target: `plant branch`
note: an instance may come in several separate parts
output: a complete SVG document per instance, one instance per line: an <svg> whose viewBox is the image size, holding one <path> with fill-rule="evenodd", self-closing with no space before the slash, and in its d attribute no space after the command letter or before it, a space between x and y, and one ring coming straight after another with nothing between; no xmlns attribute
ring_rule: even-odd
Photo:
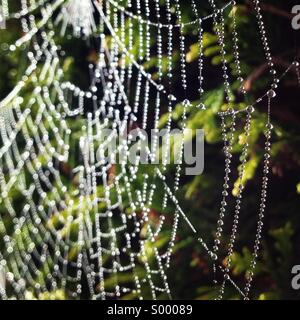
<svg viewBox="0 0 300 320"><path fill-rule="evenodd" d="M278 16L283 17L288 19L292 19L294 16L294 14L288 12L280 9L270 4L261 3L260 5L262 10ZM250 7L253 8L253 5L251 0L247 0L246 4Z"/></svg>
<svg viewBox="0 0 300 320"><path fill-rule="evenodd" d="M253 83L261 77L268 69L268 63L264 63L255 69L254 70L247 78L244 83L244 86L247 92L248 92L252 89L253 85ZM290 65L290 63L286 61L279 57L274 57L273 60L274 65L276 65L284 69L287 69ZM296 74L296 72L295 68L290 69L293 70Z"/></svg>

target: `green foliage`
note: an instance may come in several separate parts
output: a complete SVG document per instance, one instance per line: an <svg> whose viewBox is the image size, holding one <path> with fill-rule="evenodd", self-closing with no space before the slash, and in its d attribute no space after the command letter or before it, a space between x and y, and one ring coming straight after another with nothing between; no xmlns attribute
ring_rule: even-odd
<svg viewBox="0 0 300 320"><path fill-rule="evenodd" d="M299 264L300 241L299 236L300 222L299 218L300 198L299 166L300 160L299 111L298 113L299 90L295 84L295 77L288 76L272 109L272 117L275 127L275 134L273 138L271 169L272 173L265 223L265 234L262 251L256 270L257 279L254 284L253 297L260 300L297 298L297 294L290 289L290 272L292 264ZM196 108L200 101L197 95L193 94L192 104L187 111L187 127L193 129L205 129L205 170L202 175L183 179L178 196L188 216L208 243L212 243L218 213L223 174L222 140L218 112L226 110L229 106L224 101L224 89L219 71L221 62L220 47L210 25L204 33L205 76L205 94L200 98L206 107L205 111ZM251 259L258 208L264 141L264 126L266 122L266 106L262 104L256 108L253 118L249 143L251 150L242 183L246 186L245 199L241 215L241 224L238 233L237 245L232 260L232 274L239 285L243 287ZM216 297L219 288L214 285L211 276L211 266L204 250L195 239L184 222L180 220L179 231L169 275L174 298L212 299ZM26 55L30 47L23 47L14 53L9 52L9 45L20 37L20 30L13 23L8 30L0 30L0 99L4 98L21 78L27 65ZM254 15L250 8L243 3L233 8L236 12L243 74L245 78L259 67L264 59ZM56 41L67 52L62 61L65 82L69 80L83 87L88 87L87 64L97 62L97 55L89 49L84 41L77 39L60 39ZM48 227L59 231L62 238L77 234L79 221L89 214L93 222L93 216L84 199L82 210L78 211L78 199L75 195L68 200L68 209L59 211L49 222ZM281 18L265 12L267 25L274 54L289 61L294 57L293 44L285 34L291 34L290 25ZM241 109L250 104L265 91L269 84L267 75L263 73L251 86L246 98L241 97L237 82L233 81L231 88L234 96L233 108ZM190 26L185 30L189 45L186 59L189 63L190 92L196 92L197 86L196 75L199 46L196 35ZM244 120L241 116L235 136L234 159L235 170L230 206L235 202L240 181L237 178L241 149L245 142L243 127ZM232 43L230 35L232 28L231 12L226 20L226 58L229 62L231 78L236 76L232 53ZM38 246L42 240L37 238L35 244L23 241L36 227L32 224L28 228L22 227L15 236L15 240L23 250L33 250L34 245ZM0 212L3 222L0 226L0 251L4 244L2 239L5 233L13 234L11 222L5 204L1 199L0 204ZM28 290L27 299L69 299L67 292L58 290L51 293L36 296ZM73 146L78 145L83 124L81 121L70 121L69 125L74 133ZM172 110L172 120L175 126L182 127L183 104L179 104ZM159 249L164 249L170 236L171 225L170 221L156 244ZM9 197L17 208L26 201L16 188L11 188ZM30 101L34 88L30 76L21 95L25 101ZM75 176L71 181L66 174L62 178L70 190L75 190L79 179ZM179 52L174 52L175 78L179 87L180 81L178 64ZM194 19L192 9L185 3L183 19L189 21ZM234 288L228 288L224 296L229 299L236 299L240 298ZM164 104L159 126L164 127L168 120L167 108ZM143 66L148 70L155 70L158 60L153 57ZM230 230L226 230L221 254L225 257ZM159 200L154 198L153 215L159 215L161 209ZM118 283L130 283L132 276L125 274L118 278ZM74 245L69 256L70 261L77 259L78 248ZM134 42L133 52L134 58L139 59L139 42ZM76 162L76 147L72 151L69 166L72 168ZM47 271L46 264L35 281L41 283ZM148 260L153 259L153 250L150 244L146 244ZM153 177L153 168L145 165L141 171ZM165 213L171 219L175 210L170 203ZM108 287L113 287L116 279L112 277L104 283ZM165 76L167 70L167 57L163 56L163 71ZM289 11L289 3L277 4L284 11ZM35 160L43 167L47 159L40 157ZM142 189L142 181L137 181L134 188ZM228 224L232 224L232 211L229 210ZM143 271L137 266L136 273L143 277ZM134 36L138 35L138 25L134 25ZM201 15L205 15L209 10L204 6ZM127 295L124 299L135 299L135 295ZM169 167L169 175L173 173L175 167ZM129 200L125 199L124 208L128 207ZM46 130L51 126L51 122L46 122ZM32 109L37 114L37 108L33 104ZM48 84L46 75L43 84ZM108 46L112 39L107 37ZM141 235L145 234L148 230L142 230ZM282 27L278 34L278 25ZM106 208L99 207L100 212ZM175 140L171 148L176 146ZM153 39L151 45L155 47ZM99 195L103 191L99 188Z"/></svg>

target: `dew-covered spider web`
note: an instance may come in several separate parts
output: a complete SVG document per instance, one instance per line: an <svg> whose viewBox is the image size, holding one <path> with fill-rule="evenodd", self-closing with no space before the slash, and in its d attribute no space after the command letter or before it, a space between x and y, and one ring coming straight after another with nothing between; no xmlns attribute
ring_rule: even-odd
<svg viewBox="0 0 300 320"><path fill-rule="evenodd" d="M225 101L229 106L232 101L231 82L239 80L241 93L247 96L242 75L235 12L236 0L222 5L213 0L207 0L210 10L209 16L201 16L201 4L194 0L188 0L193 11L194 21L184 21L181 0L1 0L0 25L9 29L13 21L22 31L22 36L8 45L9 55L23 50L26 55L26 67L14 88L0 103L0 299L57 298L60 294L69 299L89 298L94 299L172 299L172 289L169 285L168 273L178 228L185 222L204 249L212 264L211 273L220 275L213 280L221 287L215 299L222 299L227 285L235 288L242 299L248 299L260 246L267 192L272 127L270 117L270 106L281 78L292 68L299 68L295 61L281 77L277 76L273 63L258 0L253 0L258 26L257 38L263 49L270 71L270 85L265 94L245 109L237 110L230 108L219 113L225 159L223 187L219 212L216 216L215 237L210 247L195 228L182 208L176 196L180 183L183 165L177 165L173 179L166 179L167 155L162 154L162 165L153 166L147 172L139 163L127 164L126 155L132 143L144 139L139 130L158 129L163 104L169 106L165 129L170 132L173 124L172 111L180 103L183 107L181 131L185 130L188 109L195 108L205 111L208 107L201 101L204 93L203 24L209 19L213 25L222 60L220 66L224 87ZM243 181L249 148L248 139L251 135L252 114L257 103L265 104L268 116L265 125L265 149L261 188L257 195L259 202L256 233L253 237L252 261L244 287L238 287L230 275L231 261L239 228L239 219L244 186ZM65 52L58 40L63 37L80 38L95 50L97 61L89 66L90 86L85 90L65 78ZM222 243L224 218L227 212L227 199L230 189L232 147L237 123L243 125L246 139L240 159L239 180L231 235L227 244ZM187 58L186 27L198 34L199 56L194 80L187 77ZM229 77L225 31L225 18L230 14L234 28L231 37L236 79ZM135 129L137 136L128 135L118 146L113 156L123 159L116 165L105 157L106 147L115 136L125 134L130 129ZM200 103L195 106L190 103L189 81L198 81ZM160 233L170 218L172 227L166 246L158 245ZM181 89L185 97L180 99L174 86L174 68L179 64ZM228 253L225 266L220 263L224 257L218 257L221 244L228 247ZM150 158L157 152L159 142L155 141L146 156ZM162 209L158 217L152 214L154 204ZM104 129L111 129L111 135L103 139ZM162 212L167 208L172 212L167 215ZM174 57L175 50L179 51L179 58ZM182 157L183 142L179 149ZM155 66L151 65L154 56Z"/></svg>

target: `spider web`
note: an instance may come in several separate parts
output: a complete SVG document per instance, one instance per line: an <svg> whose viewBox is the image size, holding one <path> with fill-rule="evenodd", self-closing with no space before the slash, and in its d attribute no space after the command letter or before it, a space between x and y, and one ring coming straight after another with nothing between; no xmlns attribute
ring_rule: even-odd
<svg viewBox="0 0 300 320"><path fill-rule="evenodd" d="M8 24L10 20L18 22L25 34L8 47L12 54L25 48L27 52L27 68L13 90L0 104L1 143L0 148L0 295L1 299L60 298L119 299L172 298L167 275L180 219L187 223L213 263L213 270L222 274L220 299L227 283L231 284L243 298L247 299L250 285L241 290L229 275L230 261L235 242L234 237L230 240L227 267L219 265L218 245L222 235L222 218L228 193L225 189L222 194L221 212L214 247L209 248L180 206L176 197L183 165L177 166L173 185L166 178L167 165L165 157L162 166L156 166L149 175L139 164L129 165L124 161L117 166L105 158L105 148L116 134L125 134L129 128L135 128L142 141L142 134L139 129L158 128L162 103L168 104L167 131L171 130L173 108L179 103L183 104L182 133L186 127L186 112L191 107L186 76L186 52L184 28L193 26L199 34L199 86L200 100L203 93L203 22L209 18L214 22L220 48L225 91L229 104L231 95L224 47L224 15L237 4L233 1L218 9L213 1L209 0L212 14L201 18L197 6L191 1L196 20L183 23L180 2L167 0L163 6L156 0L135 1L23 0L10 8L6 0L2 0L1 15ZM89 89L84 90L64 79L63 50L55 41L60 37L82 37L88 41L96 34L99 41L97 63L90 66L91 82ZM236 120L245 121L245 134L250 135L252 108L242 110L228 110L219 114L222 122L225 157L225 186L229 179L229 167ZM181 101L172 87L174 64L173 54L175 38L180 39L180 72L185 99ZM154 198L158 198L161 209L173 208L171 233L163 249L158 245L159 237L169 218L163 213L153 217ZM129 134L111 156L120 157L127 153L133 138ZM271 72L274 79L272 88L252 105L271 100L275 94L275 86L280 80ZM240 67L237 32L235 28L233 36L235 65L239 77L241 72ZM154 55L157 60L157 77L153 75L144 65ZM168 86L163 83L163 52L167 52ZM241 181L238 199L242 199L244 162L239 177ZM237 229L239 210L237 210L233 227L233 236ZM156 39L157 53L151 53L152 38ZM112 128L112 134L103 141L103 131ZM154 142L154 150L148 150L147 157L152 157L158 147ZM139 44L139 54L133 54L134 42ZM258 249L255 245L253 255L253 270ZM242 155L247 159L247 143ZM262 190L264 195L267 185L264 179ZM156 96L154 104L149 98L151 94ZM259 227L255 240L261 236ZM160 22L161 16L166 16L166 21ZM297 64L293 63L283 75ZM201 102L197 108L206 109ZM154 14L158 22L150 20ZM267 161L263 170L268 171ZM29 97L28 88L33 89ZM263 217L259 217L259 226Z"/></svg>

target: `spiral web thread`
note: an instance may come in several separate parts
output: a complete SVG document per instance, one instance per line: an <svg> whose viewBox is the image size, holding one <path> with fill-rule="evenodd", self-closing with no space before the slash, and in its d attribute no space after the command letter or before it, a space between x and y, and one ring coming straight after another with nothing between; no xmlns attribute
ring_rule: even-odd
<svg viewBox="0 0 300 320"><path fill-rule="evenodd" d="M233 1L219 9L213 0L208 1L212 11L212 15L200 17L196 3L191 0L195 21L182 22L180 0L166 0L163 6L157 0L105 0L68 0L21 0L12 9L6 0L2 0L1 13L8 24L10 20L20 22L24 35L8 47L12 53L22 48L27 50L27 67L21 79L10 94L0 102L0 125L1 133L0 156L0 295L1 299L57 298L61 295L65 298L117 299L172 298L167 276L180 218L188 224L212 261L214 272L221 272L222 279L219 299L223 297L226 284L231 284L243 298L247 300L252 278L250 274L245 289L239 288L230 276L229 269L238 225L239 208L235 211L235 220L228 253L228 266L219 265L218 252L228 192L224 190L214 248L208 247L179 205L176 195L179 186L182 166L178 164L173 186L166 179L166 159L161 167L156 167L151 177L138 164L129 166L124 160L118 167L103 160L105 147L117 133L124 133L129 128L146 129L150 127L157 128L163 102L168 104L167 131L171 130L173 109L178 102L183 104L182 130L185 130L186 111L192 107L188 97L188 80L186 76L186 50L184 28L193 25L199 33L199 91L201 100L203 80L202 22L212 18L220 46L226 101L231 103L230 80L227 75L227 62L225 56L224 15L237 4ZM64 52L55 42L55 38L70 35L87 39L96 35L99 40L97 63L90 67L91 87L85 91L65 79L62 62ZM272 99L279 81L270 62L271 75L274 79L271 89L247 109L221 112L225 157L225 186L229 181L229 167L237 115L245 119L245 134L250 136L251 114L256 103ZM165 225L166 215L153 218L151 209L159 187L164 190L160 202L161 208L173 207L172 230L164 251L156 244ZM180 39L180 71L185 99L181 102L172 89L174 39ZM235 65L242 86L237 29L233 33ZM157 59L157 78L153 76L144 66L154 54ZM129 135L114 153L116 157L124 155L132 143ZM163 52L167 52L168 85L163 84ZM112 136L102 141L102 131L108 128L113 129ZM254 270L258 247L255 241L252 266ZM156 42L157 54L150 53L153 37ZM133 55L134 42L139 44L139 55ZM243 186L241 182L237 206L240 207ZM158 147L154 141L154 150L148 150L148 157L152 157ZM246 163L248 149L246 145L242 152ZM270 136L270 117L267 124L267 137ZM263 182L263 198L267 187L265 178ZM153 104L148 97L154 94L156 98ZM261 211L257 225L260 226L263 215ZM28 99L27 88L32 88L32 94ZM149 20L154 12L158 21ZM198 109L206 109L205 105L200 102ZM298 65L294 62L285 73ZM244 165L239 176L242 182ZM262 230L258 226L257 239ZM264 170L268 172L268 161ZM74 123L80 124L74 129Z"/></svg>

